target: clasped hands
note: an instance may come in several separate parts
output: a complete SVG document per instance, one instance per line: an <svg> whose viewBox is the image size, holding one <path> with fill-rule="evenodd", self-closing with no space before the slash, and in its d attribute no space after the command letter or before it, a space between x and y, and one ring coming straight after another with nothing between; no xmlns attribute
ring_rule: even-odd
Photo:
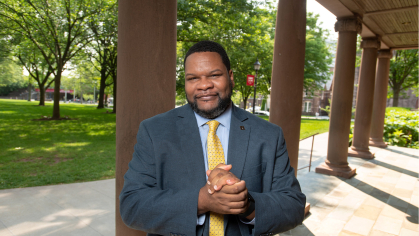
<svg viewBox="0 0 419 236"><path fill-rule="evenodd" d="M231 165L219 164L212 170L207 171L208 180L207 184L200 189L198 203L198 216L209 211L221 214L240 214L246 212L249 205L247 196L248 192L245 181L239 179L232 173L230 171L232 167ZM248 220L252 220L255 214L253 213L247 217Z"/></svg>

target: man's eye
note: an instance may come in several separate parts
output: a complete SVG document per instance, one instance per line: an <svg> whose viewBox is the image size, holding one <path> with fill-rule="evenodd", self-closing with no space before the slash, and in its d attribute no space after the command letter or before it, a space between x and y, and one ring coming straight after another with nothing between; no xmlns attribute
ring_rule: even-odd
<svg viewBox="0 0 419 236"><path fill-rule="evenodd" d="M190 77L188 78L186 79L188 80L195 80L199 77Z"/></svg>
<svg viewBox="0 0 419 236"><path fill-rule="evenodd" d="M215 74L211 75L211 77L218 77L222 75L219 74Z"/></svg>

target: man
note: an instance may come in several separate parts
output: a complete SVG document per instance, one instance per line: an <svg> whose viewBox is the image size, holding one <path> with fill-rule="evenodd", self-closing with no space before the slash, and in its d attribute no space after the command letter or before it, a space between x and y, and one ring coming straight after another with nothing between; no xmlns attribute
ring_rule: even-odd
<svg viewBox="0 0 419 236"><path fill-rule="evenodd" d="M189 104L143 121L140 126L132 160L124 177L125 181L120 197L120 210L123 221L130 227L147 232L151 235L229 235L271 235L291 229L301 223L304 217L305 197L301 191L293 169L290 165L283 134L281 128L234 106L231 101L231 94L235 83L228 56L221 45L210 41L201 41L191 47L185 57L185 92Z"/></svg>

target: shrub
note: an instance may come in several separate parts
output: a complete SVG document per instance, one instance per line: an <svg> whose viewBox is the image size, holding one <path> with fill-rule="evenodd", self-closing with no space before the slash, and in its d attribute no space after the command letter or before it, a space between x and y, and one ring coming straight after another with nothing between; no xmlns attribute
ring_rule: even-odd
<svg viewBox="0 0 419 236"><path fill-rule="evenodd" d="M419 133L419 113L410 111L391 110L386 112L385 118L384 131L384 140L390 145L413 148L419 149L418 135Z"/></svg>
<svg viewBox="0 0 419 236"><path fill-rule="evenodd" d="M383 135L384 141L390 145L404 147L419 149L419 144L418 140L419 136L419 112L415 112L402 109L387 109L385 116L384 133ZM349 137L349 148L352 144L353 136L353 131L354 127L352 124L351 127Z"/></svg>

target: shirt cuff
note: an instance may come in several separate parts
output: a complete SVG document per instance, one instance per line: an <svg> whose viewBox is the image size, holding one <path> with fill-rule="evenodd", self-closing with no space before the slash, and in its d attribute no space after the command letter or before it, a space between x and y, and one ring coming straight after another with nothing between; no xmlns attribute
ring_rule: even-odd
<svg viewBox="0 0 419 236"><path fill-rule="evenodd" d="M242 223L252 225L256 224L255 223L255 218L254 218L250 221L249 222L246 218L246 222L245 220L241 220L243 219L239 217L239 219Z"/></svg>
<svg viewBox="0 0 419 236"><path fill-rule="evenodd" d="M203 225L205 221L206 215L204 214L200 215L199 215L197 219L197 225Z"/></svg>

